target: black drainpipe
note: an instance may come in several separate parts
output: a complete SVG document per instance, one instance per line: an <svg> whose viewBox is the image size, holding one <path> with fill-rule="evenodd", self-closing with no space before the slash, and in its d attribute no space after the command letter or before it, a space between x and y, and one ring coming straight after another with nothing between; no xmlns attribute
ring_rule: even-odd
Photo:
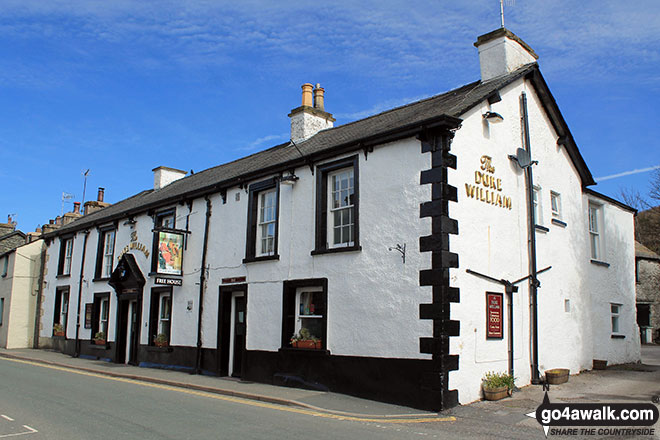
<svg viewBox="0 0 660 440"><path fill-rule="evenodd" d="M198 317L197 342L197 349L195 370L195 374L201 374L202 343L202 319L203 311L204 291L206 287L206 262L208 242L208 237L212 207L211 201L208 195L205 197L206 203L206 215L202 255L200 275L200 288L199 292Z"/></svg>
<svg viewBox="0 0 660 440"><path fill-rule="evenodd" d="M84 275L84 267L86 251L86 247L89 233L89 229L84 232L83 252L82 253L80 270L79 285L78 294L77 313L76 330L75 345L75 349L73 357L79 357L80 353L80 341L79 337L80 321L81 308L82 290Z"/></svg>
<svg viewBox="0 0 660 440"><path fill-rule="evenodd" d="M531 296L532 330L532 362L531 366L532 384L540 384L540 376L538 368L538 314L537 299L538 287L536 257L535 223L533 201L533 179L532 166L530 165L525 170L526 175L529 229L529 255L531 276L529 280L529 284ZM520 99L523 126L524 132L524 147L531 157L531 147L529 131L529 124L526 95L523 90Z"/></svg>
<svg viewBox="0 0 660 440"><path fill-rule="evenodd" d="M42 244L42 249L40 257L40 270L38 278L38 287L35 321L33 343L33 348L38 350L39 346L39 339L41 319L41 303L43 295L43 288L45 268L46 258L46 247L45 240Z"/></svg>

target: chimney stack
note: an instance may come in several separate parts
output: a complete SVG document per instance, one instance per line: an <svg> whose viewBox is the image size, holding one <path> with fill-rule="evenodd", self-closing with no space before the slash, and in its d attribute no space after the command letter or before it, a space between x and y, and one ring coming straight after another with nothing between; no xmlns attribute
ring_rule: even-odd
<svg viewBox="0 0 660 440"><path fill-rule="evenodd" d="M314 93L314 108L325 111L324 110L324 89L317 82L316 86L313 91Z"/></svg>
<svg viewBox="0 0 660 440"><path fill-rule="evenodd" d="M104 202L104 187L99 187L96 201L91 200L84 203L84 215L86 216L92 213L100 210L105 207L110 206L110 203Z"/></svg>
<svg viewBox="0 0 660 440"><path fill-rule="evenodd" d="M158 190L186 176L187 172L185 171L164 166L160 166L152 170L154 173L154 190Z"/></svg>
<svg viewBox="0 0 660 440"><path fill-rule="evenodd" d="M482 82L510 73L527 64L535 62L539 57L530 46L512 32L505 28L500 28L479 37L474 44L478 49Z"/></svg>
<svg viewBox="0 0 660 440"><path fill-rule="evenodd" d="M328 128L332 128L335 121L332 115L324 110L324 89L317 83L315 88L311 83L306 83L302 85L302 105L292 110L289 115L291 122L291 140L294 142L301 142L313 136L320 131Z"/></svg>

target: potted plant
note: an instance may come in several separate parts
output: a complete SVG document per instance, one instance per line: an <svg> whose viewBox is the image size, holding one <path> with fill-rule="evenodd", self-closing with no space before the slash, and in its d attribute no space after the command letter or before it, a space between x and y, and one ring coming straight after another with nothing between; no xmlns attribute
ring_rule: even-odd
<svg viewBox="0 0 660 440"><path fill-rule="evenodd" d="M569 378L570 369L556 368L556 369L546 370L545 372L546 382L549 384L561 384L567 382Z"/></svg>
<svg viewBox="0 0 660 440"><path fill-rule="evenodd" d="M167 347L169 343L167 335L163 333L159 333L154 339L153 341L155 346L158 347Z"/></svg>
<svg viewBox="0 0 660 440"><path fill-rule="evenodd" d="M64 336L64 329L62 325L58 323L57 323L53 325L53 335L56 336Z"/></svg>
<svg viewBox="0 0 660 440"><path fill-rule="evenodd" d="M95 345L106 345L106 336L104 332L102 331L100 331L96 333L93 340L94 340Z"/></svg>
<svg viewBox="0 0 660 440"><path fill-rule="evenodd" d="M294 334L291 339L291 343L292 347L296 348L317 349L322 349L322 340L313 336L307 328L301 328L298 334Z"/></svg>
<svg viewBox="0 0 660 440"><path fill-rule="evenodd" d="M514 387L515 378L511 375L505 373L487 372L482 380L482 387L484 394L485 400L499 400L510 395Z"/></svg>

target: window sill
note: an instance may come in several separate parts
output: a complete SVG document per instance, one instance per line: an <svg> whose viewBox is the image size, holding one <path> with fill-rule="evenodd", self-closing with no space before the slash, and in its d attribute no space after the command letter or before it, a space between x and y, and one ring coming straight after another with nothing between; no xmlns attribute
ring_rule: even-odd
<svg viewBox="0 0 660 440"><path fill-rule="evenodd" d="M362 250L362 246L356 245L355 246L343 247L332 248L316 249L311 252L311 255L330 254L334 253L351 252L357 252Z"/></svg>
<svg viewBox="0 0 660 440"><path fill-rule="evenodd" d="M591 259L590 262L595 265L605 267L610 267L610 264L605 262L593 259Z"/></svg>
<svg viewBox="0 0 660 440"><path fill-rule="evenodd" d="M564 222L560 220L552 218L554 219L551 220L552 224L563 227L567 227L567 223Z"/></svg>
<svg viewBox="0 0 660 440"><path fill-rule="evenodd" d="M108 281L110 280L110 277L98 277L100 278L95 278L91 281L93 282L97 282Z"/></svg>
<svg viewBox="0 0 660 440"><path fill-rule="evenodd" d="M90 341L90 345L89 348L93 350L107 350L111 347L108 346L110 345L106 343L105 345L98 345L93 342L93 341L94 340Z"/></svg>
<svg viewBox="0 0 660 440"><path fill-rule="evenodd" d="M611 337L611 339L625 339L625 335L617 334L612 334Z"/></svg>
<svg viewBox="0 0 660 440"><path fill-rule="evenodd" d="M70 274L58 274L57 276L56 274L56 279L66 278L70 278Z"/></svg>
<svg viewBox="0 0 660 440"><path fill-rule="evenodd" d="M163 347L151 346L147 346L145 347L147 352L168 352L168 353L173 351L173 349L171 346Z"/></svg>
<svg viewBox="0 0 660 440"><path fill-rule="evenodd" d="M325 349L315 349L299 348L287 347L283 347L278 350L280 353L291 354L300 354L304 353L305 355L320 356L327 356L331 354L329 350Z"/></svg>
<svg viewBox="0 0 660 440"><path fill-rule="evenodd" d="M243 263L247 263L258 262L264 261L279 260L279 254L275 254L277 255L271 255L256 257L247 257L242 260Z"/></svg>
<svg viewBox="0 0 660 440"><path fill-rule="evenodd" d="M545 227L546 226L538 225L539 224L535 225L535 229L540 232L546 233L549 232L549 228Z"/></svg>

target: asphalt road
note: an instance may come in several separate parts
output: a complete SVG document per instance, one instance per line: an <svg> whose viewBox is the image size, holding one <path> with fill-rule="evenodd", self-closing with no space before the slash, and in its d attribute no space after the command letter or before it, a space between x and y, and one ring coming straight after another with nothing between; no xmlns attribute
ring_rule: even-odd
<svg viewBox="0 0 660 440"><path fill-rule="evenodd" d="M408 439L431 438L490 438L495 433L492 425L471 423L466 425L453 420L415 421L348 419L298 408L283 406L143 382L109 377L78 371L0 358L0 438L39 439L232 439ZM509 432L504 438L529 438L530 432L517 432L513 436L509 428L501 427Z"/></svg>

